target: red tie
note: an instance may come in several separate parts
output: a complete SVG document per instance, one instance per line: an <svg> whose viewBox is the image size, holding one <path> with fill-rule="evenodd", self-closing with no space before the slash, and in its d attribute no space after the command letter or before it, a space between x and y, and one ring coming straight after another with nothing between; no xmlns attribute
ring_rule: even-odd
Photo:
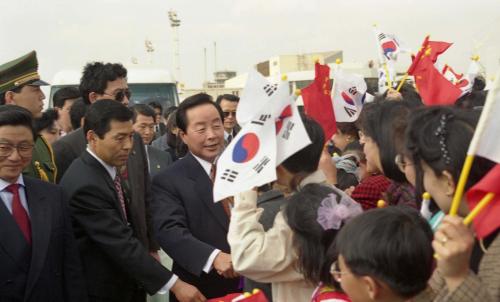
<svg viewBox="0 0 500 302"><path fill-rule="evenodd" d="M118 195L121 207L123 211L124 216L126 221L128 221L128 219L126 209L125 200L122 188L121 181L117 170L117 173L114 180L114 185Z"/></svg>
<svg viewBox="0 0 500 302"><path fill-rule="evenodd" d="M31 229L29 217L24 207L22 206L19 194L19 184L11 184L5 189L9 192L13 194L12 203L12 214L14 218L21 230L28 243L31 244Z"/></svg>

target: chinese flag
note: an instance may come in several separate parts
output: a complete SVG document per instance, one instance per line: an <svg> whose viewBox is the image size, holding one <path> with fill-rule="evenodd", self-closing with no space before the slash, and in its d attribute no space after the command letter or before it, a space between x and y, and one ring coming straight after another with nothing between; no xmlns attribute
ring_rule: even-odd
<svg viewBox="0 0 500 302"><path fill-rule="evenodd" d="M431 48L431 52L430 57L434 64L437 60L437 57L446 51L452 44L452 43L445 42L439 41L428 41L427 48L427 49Z"/></svg>
<svg viewBox="0 0 500 302"><path fill-rule="evenodd" d="M330 72L328 65L322 65L316 62L315 67L315 80L308 86L301 90L305 111L305 113L319 123L323 129L326 143L336 131L336 122L331 95L331 86L329 74Z"/></svg>
<svg viewBox="0 0 500 302"><path fill-rule="evenodd" d="M476 184L466 193L466 197L470 211L472 210L487 193L494 193L495 195L494 199L477 215L473 222L473 224L477 238L481 239L496 231L500 226L500 186L498 185L500 180L500 164L498 164L493 168Z"/></svg>
<svg viewBox="0 0 500 302"><path fill-rule="evenodd" d="M442 75L435 67L429 55L423 55L415 66L412 72L408 74L414 75L416 87L425 105L449 105L454 103L459 98L462 93L461 89L455 86Z"/></svg>

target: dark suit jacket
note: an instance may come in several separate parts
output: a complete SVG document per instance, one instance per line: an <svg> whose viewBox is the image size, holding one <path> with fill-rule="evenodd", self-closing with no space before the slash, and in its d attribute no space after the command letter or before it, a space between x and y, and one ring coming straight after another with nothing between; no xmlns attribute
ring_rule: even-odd
<svg viewBox="0 0 500 302"><path fill-rule="evenodd" d="M144 146L146 147L149 165L149 172L151 177L153 177L172 163L172 159L169 153L161 150L152 146Z"/></svg>
<svg viewBox="0 0 500 302"><path fill-rule="evenodd" d="M61 181L61 185L70 198L70 207L76 239L82 259L89 292L90 296L109 301L132 301L131 296L142 287L150 294L154 294L169 281L173 275L150 255L146 246L138 239L136 229L137 217L131 213L127 213L128 221L123 216L120 203L112 179L104 167L89 153L85 151L80 157L73 162Z"/></svg>
<svg viewBox="0 0 500 302"><path fill-rule="evenodd" d="M13 217L4 204L0 200L0 301L77 301L88 301L80 262L67 207L67 202L60 187L32 178L24 176L25 188L29 211L32 234L32 247L27 243Z"/></svg>
<svg viewBox="0 0 500 302"><path fill-rule="evenodd" d="M229 220L221 204L213 202L212 183L209 177L200 164L189 152L184 158L180 159L158 174L153 180L153 196L152 211L157 241L165 252L173 259L173 272L183 280L195 286L208 298L220 297L237 290L239 279L226 279L218 275L216 271L212 269L209 274L203 273L203 268L211 254L216 248L226 253L231 253L227 240L227 235Z"/></svg>
<svg viewBox="0 0 500 302"><path fill-rule="evenodd" d="M150 251L157 251L159 248L153 239L152 224L150 213L148 209L151 201L151 183L144 145L140 136L136 133L134 136L134 143L127 164L128 175L127 190L131 203L130 211L136 220L135 228L137 237ZM54 144L55 159L58 170L58 177L62 176L74 160L80 156L86 149L87 143L83 128L78 129L63 137Z"/></svg>

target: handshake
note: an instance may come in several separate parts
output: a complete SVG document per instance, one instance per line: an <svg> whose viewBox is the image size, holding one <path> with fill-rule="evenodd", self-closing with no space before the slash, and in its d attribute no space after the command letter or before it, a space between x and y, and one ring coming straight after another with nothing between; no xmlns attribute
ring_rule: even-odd
<svg viewBox="0 0 500 302"><path fill-rule="evenodd" d="M201 294L197 288L179 279L177 281L171 289L171 290L180 302L204 302L208 300ZM217 273L225 278L236 278L240 276L235 272L233 268L231 259L231 255L223 252L219 252L214 260L213 265L213 269L217 270Z"/></svg>

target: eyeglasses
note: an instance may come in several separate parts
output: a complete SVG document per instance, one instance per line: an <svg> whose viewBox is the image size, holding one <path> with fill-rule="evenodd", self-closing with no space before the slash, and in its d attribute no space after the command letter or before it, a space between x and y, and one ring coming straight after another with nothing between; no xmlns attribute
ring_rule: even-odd
<svg viewBox="0 0 500 302"><path fill-rule="evenodd" d="M103 94L110 96L112 96L114 100L121 102L124 100L125 96L130 100L132 94L130 90L128 89L123 89L125 90L120 90L114 94L110 94L105 92Z"/></svg>
<svg viewBox="0 0 500 302"><path fill-rule="evenodd" d="M340 284L342 276L343 275L350 274L350 272L343 272L338 268L338 264L337 261L334 261L331 266L330 268L330 272L335 281L339 282Z"/></svg>
<svg viewBox="0 0 500 302"><path fill-rule="evenodd" d="M225 111L223 113L224 118L226 118L231 115L231 116L236 117L236 112L234 111L231 112Z"/></svg>
<svg viewBox="0 0 500 302"><path fill-rule="evenodd" d="M400 170L400 171L404 173L406 166L410 166L414 164L410 162L406 162L403 155L399 154L395 156L395 163L398 167Z"/></svg>
<svg viewBox="0 0 500 302"><path fill-rule="evenodd" d="M17 150L18 154L22 157L28 157L32 155L34 144L28 143L21 143L17 145L9 144L11 143L7 143L3 142L5 143L0 143L0 157L7 157L11 155L15 149Z"/></svg>

